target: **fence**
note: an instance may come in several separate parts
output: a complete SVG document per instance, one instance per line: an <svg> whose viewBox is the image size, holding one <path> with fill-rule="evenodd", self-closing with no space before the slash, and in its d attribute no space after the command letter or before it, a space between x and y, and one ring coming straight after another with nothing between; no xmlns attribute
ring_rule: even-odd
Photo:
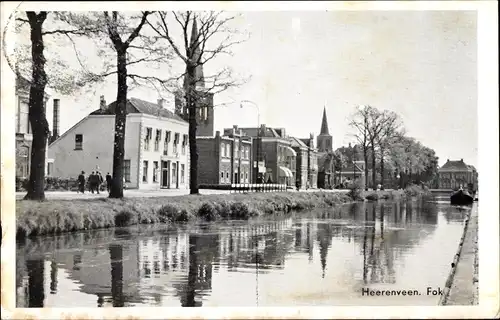
<svg viewBox="0 0 500 320"><path fill-rule="evenodd" d="M232 193L260 192L282 192L287 190L287 184L241 184L215 185L201 184L198 189L209 189L224 190L228 190Z"/></svg>

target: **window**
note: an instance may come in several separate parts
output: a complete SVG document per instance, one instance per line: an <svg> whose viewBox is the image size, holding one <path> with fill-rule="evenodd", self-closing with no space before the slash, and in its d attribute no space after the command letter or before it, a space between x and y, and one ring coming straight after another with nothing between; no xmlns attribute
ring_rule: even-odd
<svg viewBox="0 0 500 320"><path fill-rule="evenodd" d="M221 157L225 157L225 144L221 144L221 149L220 154L221 152Z"/></svg>
<svg viewBox="0 0 500 320"><path fill-rule="evenodd" d="M224 182L224 172L221 172L221 182Z"/></svg>
<svg viewBox="0 0 500 320"><path fill-rule="evenodd" d="M143 161L143 172L142 181L144 182L148 182L148 161Z"/></svg>
<svg viewBox="0 0 500 320"><path fill-rule="evenodd" d="M185 164L181 164L181 168L180 177L181 183L182 183L186 182L184 181L185 171Z"/></svg>
<svg viewBox="0 0 500 320"><path fill-rule="evenodd" d="M225 155L226 157L230 157L231 153L230 152L230 144L226 144L226 151Z"/></svg>
<svg viewBox="0 0 500 320"><path fill-rule="evenodd" d="M156 132L154 148L154 151L159 151L159 144L161 140L161 129L157 129Z"/></svg>
<svg viewBox="0 0 500 320"><path fill-rule="evenodd" d="M146 134L144 140L144 149L145 151L149 151L149 145L152 135L152 128L147 127L146 130Z"/></svg>
<svg viewBox="0 0 500 320"><path fill-rule="evenodd" d="M153 181L154 183L158 182L158 178L157 178L159 166L158 168L158 161L154 161L153 164Z"/></svg>
<svg viewBox="0 0 500 320"><path fill-rule="evenodd" d="M226 172L226 181L229 182L229 172Z"/></svg>
<svg viewBox="0 0 500 320"><path fill-rule="evenodd" d="M248 182L248 172L245 172L245 182L249 183Z"/></svg>
<svg viewBox="0 0 500 320"><path fill-rule="evenodd" d="M178 151L179 135L179 133L175 133L174 137L173 152L175 155Z"/></svg>
<svg viewBox="0 0 500 320"><path fill-rule="evenodd" d="M131 164L130 160L124 160L124 171L123 175L124 175L125 182L131 182L130 177L130 168Z"/></svg>
<svg viewBox="0 0 500 320"><path fill-rule="evenodd" d="M184 155L186 154L186 146L188 142L188 136L184 134L183 136L182 145L181 153Z"/></svg>
<svg viewBox="0 0 500 320"><path fill-rule="evenodd" d="M83 134L76 134L75 137L75 150L83 150Z"/></svg>
<svg viewBox="0 0 500 320"><path fill-rule="evenodd" d="M177 163L173 162L172 165L172 182L175 183L177 182Z"/></svg>
<svg viewBox="0 0 500 320"><path fill-rule="evenodd" d="M53 167L53 163L48 163L47 166L47 176L51 176L52 175Z"/></svg>
<svg viewBox="0 0 500 320"><path fill-rule="evenodd" d="M171 136L170 131L166 131L165 136L164 145L164 149L163 153L164 155L168 155L168 151L170 139Z"/></svg>
<svg viewBox="0 0 500 320"><path fill-rule="evenodd" d="M238 157L238 153L239 149L238 150L238 145L239 144L235 143L234 152L234 158L237 158Z"/></svg>

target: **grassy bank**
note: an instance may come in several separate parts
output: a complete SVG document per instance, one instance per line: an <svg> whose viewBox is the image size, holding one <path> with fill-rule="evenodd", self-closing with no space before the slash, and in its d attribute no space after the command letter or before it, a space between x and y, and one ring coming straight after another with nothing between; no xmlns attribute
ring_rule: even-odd
<svg viewBox="0 0 500 320"><path fill-rule="evenodd" d="M41 202L33 201L16 201L16 221L18 238L39 235L112 227L120 227L138 224L185 222L197 219L208 221L213 221L221 219L248 219L252 217L273 214L284 214L294 211L298 211L320 207L326 207L353 201L348 195L343 193L319 192L308 193L296 192L287 193L266 193L186 196L147 198L102 199L86 200L53 200Z"/></svg>
<svg viewBox="0 0 500 320"><path fill-rule="evenodd" d="M377 191L362 191L358 189L352 190L348 193L332 192L307 192L263 193L161 197L110 199L106 198L92 199L33 201L16 201L16 215L17 237L22 238L30 236L53 234L75 231L114 227L122 227L140 224L186 222L198 219L206 221L215 221L223 219L248 219L252 217L275 214L286 214L292 211L310 210L314 208L329 207L339 204L355 201L387 199L404 199L408 197L421 195L425 193L421 188L409 190Z"/></svg>

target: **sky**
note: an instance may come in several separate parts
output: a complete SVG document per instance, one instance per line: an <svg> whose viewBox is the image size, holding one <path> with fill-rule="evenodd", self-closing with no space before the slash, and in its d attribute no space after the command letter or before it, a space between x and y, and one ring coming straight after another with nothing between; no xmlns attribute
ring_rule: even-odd
<svg viewBox="0 0 500 320"><path fill-rule="evenodd" d="M214 103L226 105L217 107L215 113L215 127L217 131L234 125L255 127L258 121L269 126L285 128L287 134L303 138L308 137L310 133L319 134L323 109L326 108L330 130L335 148L354 142L348 119L358 105L369 104L381 110L385 109L397 112L402 118L408 135L415 138L436 151L441 166L445 161L463 159L467 164L477 165L478 132L477 110L477 15L472 11L275 11L257 12L241 12L234 26L250 35L248 41L233 47L233 57L221 57L205 67L206 75L223 66L229 66L242 77L252 76L244 86L216 95ZM66 131L88 114L99 107L99 96L104 95L108 103L116 99L116 87L110 82L78 96L65 97L53 92L51 98L61 98L60 132ZM138 88L129 92L129 96L156 102L158 93ZM52 102L48 104L47 117L52 127ZM257 106L261 117L251 103L239 104L240 100L250 100ZM73 54L70 48L59 48L63 54Z"/></svg>

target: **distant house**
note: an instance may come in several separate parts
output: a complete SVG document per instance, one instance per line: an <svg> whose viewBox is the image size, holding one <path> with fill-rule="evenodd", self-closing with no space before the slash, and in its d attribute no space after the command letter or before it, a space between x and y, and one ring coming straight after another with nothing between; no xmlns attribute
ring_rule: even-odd
<svg viewBox="0 0 500 320"><path fill-rule="evenodd" d="M458 161L451 161L448 159L446 163L438 170L439 180L439 189L456 189L460 187L460 186L474 190L477 190L478 179L478 175L477 171L475 167L471 165L467 165L462 159Z"/></svg>
<svg viewBox="0 0 500 320"><path fill-rule="evenodd" d="M127 100L126 110L127 116L125 134L124 176L126 187L144 189L175 188L189 188L189 166L188 123L166 107L163 99L158 99L157 104L135 98L131 98ZM54 160L54 175L63 178L76 177L83 169L87 174L98 169L104 175L108 172L112 173L115 117L116 102L107 105L102 95L100 108L91 113L51 143L49 147L49 154Z"/></svg>
<svg viewBox="0 0 500 320"><path fill-rule="evenodd" d="M300 189L305 189L308 185L308 170L309 166L308 159L308 146L300 139L294 137L290 137L291 145L292 149L296 152L297 156L296 157L296 186Z"/></svg>

